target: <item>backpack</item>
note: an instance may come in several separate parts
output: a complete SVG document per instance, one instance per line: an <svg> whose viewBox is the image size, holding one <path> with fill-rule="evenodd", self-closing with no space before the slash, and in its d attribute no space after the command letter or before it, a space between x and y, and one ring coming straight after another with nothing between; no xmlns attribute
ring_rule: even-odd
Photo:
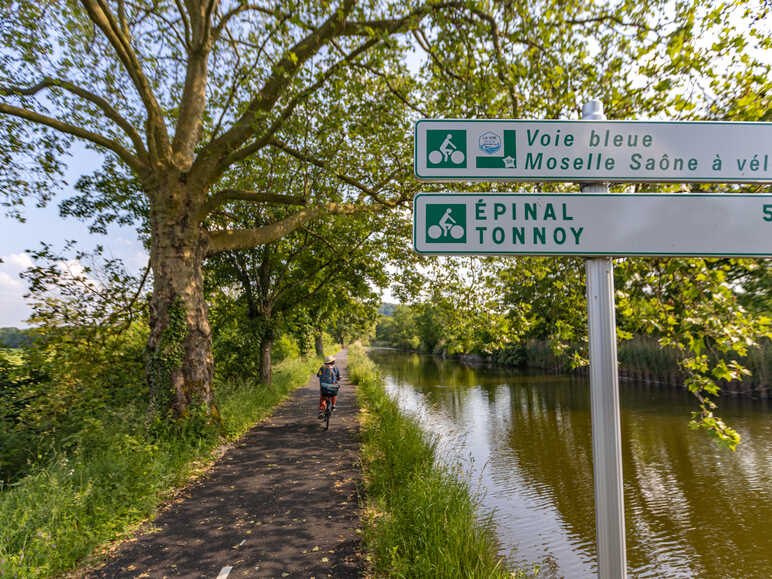
<svg viewBox="0 0 772 579"><path fill-rule="evenodd" d="M328 384L335 384L337 376L335 370L337 369L333 366L325 366L320 367L320 382Z"/></svg>

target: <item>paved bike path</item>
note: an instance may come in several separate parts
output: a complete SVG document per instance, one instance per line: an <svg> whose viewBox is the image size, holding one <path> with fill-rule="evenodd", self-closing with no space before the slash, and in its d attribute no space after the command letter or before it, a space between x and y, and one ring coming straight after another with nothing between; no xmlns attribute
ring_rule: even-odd
<svg viewBox="0 0 772 579"><path fill-rule="evenodd" d="M257 425L220 458L206 476L187 489L182 498L164 511L135 538L119 546L107 564L91 573L89 577L188 577L192 578L243 577L358 577L363 564L359 550L357 487L361 473L358 462L359 441L356 394L348 379L345 350L336 356L342 376L339 401L327 432L318 419L318 380L314 377L277 408L273 416Z"/></svg>

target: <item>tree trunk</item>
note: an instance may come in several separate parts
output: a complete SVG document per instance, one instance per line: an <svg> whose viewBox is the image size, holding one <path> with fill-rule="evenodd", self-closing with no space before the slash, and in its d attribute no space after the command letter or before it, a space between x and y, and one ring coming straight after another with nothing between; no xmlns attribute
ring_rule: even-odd
<svg viewBox="0 0 772 579"><path fill-rule="evenodd" d="M151 204L151 260L154 284L150 308L150 332L147 351L147 372L153 406L163 415L170 411L177 417L186 417L191 406L201 405L207 413L217 416L212 389L213 363L211 334L203 292L202 263L206 253L206 240L194 216L197 208L194 194L184 186L178 175L171 174L166 184L162 184Z"/></svg>
<svg viewBox="0 0 772 579"><path fill-rule="evenodd" d="M273 342L273 338L269 335L264 337L261 341L260 350L260 382L266 385L271 385L272 381L272 374L271 355Z"/></svg>
<svg viewBox="0 0 772 579"><path fill-rule="evenodd" d="M321 332L317 332L315 336L315 350L317 355L324 358L325 354L324 351L323 336Z"/></svg>

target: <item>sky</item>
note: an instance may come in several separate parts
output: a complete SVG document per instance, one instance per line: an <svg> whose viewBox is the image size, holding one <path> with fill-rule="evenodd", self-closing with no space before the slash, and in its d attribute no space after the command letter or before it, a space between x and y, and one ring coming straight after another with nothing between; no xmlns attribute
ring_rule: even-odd
<svg viewBox="0 0 772 579"><path fill-rule="evenodd" d="M44 208L36 208L33 201L22 210L27 222L21 223L0 212L0 267L0 327L28 327L27 320L32 313L24 298L27 288L24 280L18 276L33 263L26 251L39 248L42 241L51 244L56 249L61 250L66 240L77 240L79 249L90 250L99 244L104 245L104 257L114 257L122 259L128 270L133 273L141 271L147 264L148 256L134 229L126 227L111 227L106 235L89 234L87 222L72 218L59 217L58 204L72 193L72 186L81 175L90 173L101 166L101 156L74 142L73 154L66 172L66 179L69 185Z"/></svg>

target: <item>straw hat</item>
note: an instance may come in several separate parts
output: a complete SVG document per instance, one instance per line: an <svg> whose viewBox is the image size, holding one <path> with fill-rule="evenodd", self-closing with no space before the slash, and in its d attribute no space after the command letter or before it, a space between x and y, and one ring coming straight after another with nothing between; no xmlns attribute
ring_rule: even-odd
<svg viewBox="0 0 772 579"><path fill-rule="evenodd" d="M328 356L325 361L325 364L332 364L335 362L335 358L332 356Z"/></svg>

